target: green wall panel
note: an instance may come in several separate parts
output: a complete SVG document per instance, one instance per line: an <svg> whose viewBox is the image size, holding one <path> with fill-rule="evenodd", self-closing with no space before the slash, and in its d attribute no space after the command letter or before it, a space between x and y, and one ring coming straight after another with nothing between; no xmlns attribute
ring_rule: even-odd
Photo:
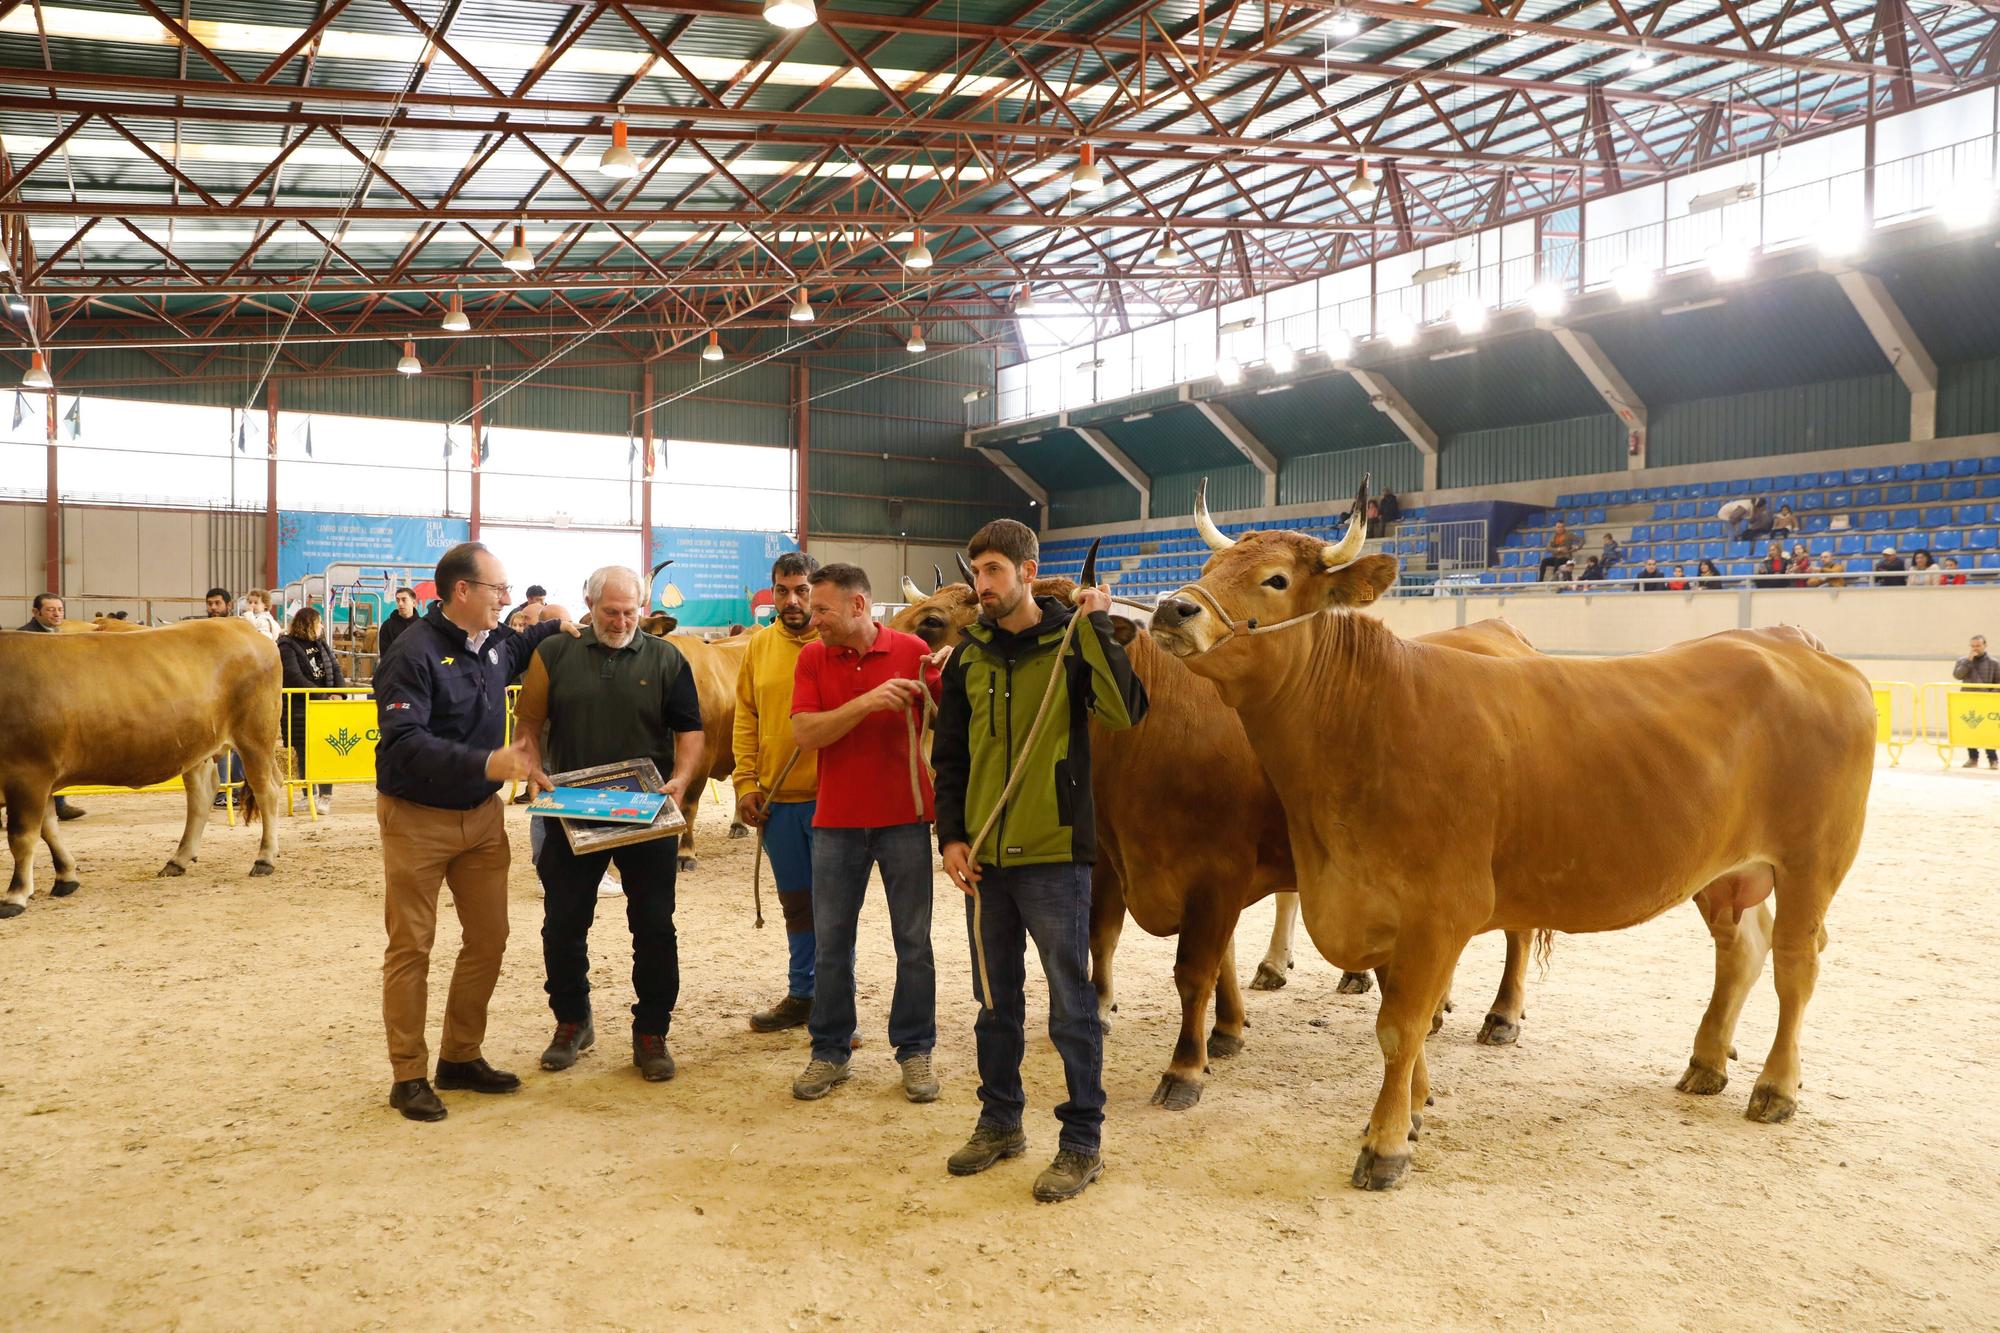
<svg viewBox="0 0 2000 1333"><path fill-rule="evenodd" d="M1421 490L1423 479L1423 456L1414 445L1406 442L1304 456L1286 461L1279 474L1279 504L1286 505L1327 501L1342 513L1352 500L1364 473L1372 474L1372 490L1377 493L1386 490L1406 492Z"/></svg>
<svg viewBox="0 0 2000 1333"><path fill-rule="evenodd" d="M1052 491L1050 495L1050 527L1057 528L1094 525L1138 519L1138 495L1134 489L1121 481L1110 485L1101 485L1062 491Z"/></svg>
<svg viewBox="0 0 2000 1333"><path fill-rule="evenodd" d="M1649 466L1662 467L1894 442L1908 438L1909 393L1892 373L1795 386L1652 407L1648 454Z"/></svg>
<svg viewBox="0 0 2000 1333"><path fill-rule="evenodd" d="M1616 417L1606 414L1520 426L1463 432L1447 439L1441 447L1439 464L1440 486L1448 489L1617 470L1625 465L1626 443L1624 428Z"/></svg>
<svg viewBox="0 0 2000 1333"><path fill-rule="evenodd" d="M1263 505L1262 474L1251 464L1230 466L1154 477L1151 510L1154 517L1192 514L1195 490L1205 476L1208 481L1208 506L1215 512L1254 508Z"/></svg>
<svg viewBox="0 0 2000 1333"><path fill-rule="evenodd" d="M2000 431L2000 358L1942 365L1940 369L1937 434L1944 437Z"/></svg>

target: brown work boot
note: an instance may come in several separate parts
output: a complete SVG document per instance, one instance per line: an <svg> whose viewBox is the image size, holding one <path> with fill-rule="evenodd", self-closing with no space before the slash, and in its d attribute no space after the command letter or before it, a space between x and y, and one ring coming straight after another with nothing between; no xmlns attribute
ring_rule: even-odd
<svg viewBox="0 0 2000 1333"><path fill-rule="evenodd" d="M1102 1173L1102 1155L1087 1156L1067 1149L1061 1149L1050 1165L1040 1174L1033 1186L1033 1197L1040 1202L1062 1201L1079 1195Z"/></svg>
<svg viewBox="0 0 2000 1333"><path fill-rule="evenodd" d="M646 1081L661 1082L671 1080L676 1074L676 1064L668 1049L665 1036L658 1034L635 1034L633 1038L634 1053L633 1059Z"/></svg>
<svg viewBox="0 0 2000 1333"><path fill-rule="evenodd" d="M812 1002L812 996L803 997L788 995L768 1009L752 1014L749 1020L751 1030L761 1033L772 1033L804 1026L809 1019Z"/></svg>
<svg viewBox="0 0 2000 1333"><path fill-rule="evenodd" d="M595 1039L594 1026L590 1020L580 1023L559 1023L550 1044L541 1056L540 1064L543 1069L553 1071L565 1070L573 1066L581 1053L593 1045Z"/></svg>

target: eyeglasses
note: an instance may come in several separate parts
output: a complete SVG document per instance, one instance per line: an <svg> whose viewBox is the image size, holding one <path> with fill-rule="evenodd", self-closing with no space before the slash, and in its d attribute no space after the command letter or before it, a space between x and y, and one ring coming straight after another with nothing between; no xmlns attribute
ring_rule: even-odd
<svg viewBox="0 0 2000 1333"><path fill-rule="evenodd" d="M474 586L487 588L496 592L503 601L509 599L511 594L511 585L504 583L491 583L483 581L467 579L465 582Z"/></svg>

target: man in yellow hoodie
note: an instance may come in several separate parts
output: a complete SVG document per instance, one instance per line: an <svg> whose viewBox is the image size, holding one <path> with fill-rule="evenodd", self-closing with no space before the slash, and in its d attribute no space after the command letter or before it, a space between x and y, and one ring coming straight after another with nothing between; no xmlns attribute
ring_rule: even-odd
<svg viewBox="0 0 2000 1333"><path fill-rule="evenodd" d="M812 847L818 773L815 753L801 753L780 786L777 779L796 750L791 721L794 672L802 648L817 637L810 624L810 576L820 568L817 560L801 551L780 555L772 570L775 619L752 635L739 679L733 738L736 764L733 777L741 820L761 829L788 935L790 962L787 995L768 1009L750 1015L753 1031L776 1032L805 1025L810 1014L814 989L816 945L811 890Z"/></svg>

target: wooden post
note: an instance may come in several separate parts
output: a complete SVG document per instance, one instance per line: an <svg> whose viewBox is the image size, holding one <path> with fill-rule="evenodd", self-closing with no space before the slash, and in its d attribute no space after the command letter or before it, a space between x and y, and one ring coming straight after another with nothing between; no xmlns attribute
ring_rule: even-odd
<svg viewBox="0 0 2000 1333"><path fill-rule="evenodd" d="M484 431L483 404L483 377L481 371L474 370L472 380L472 398L470 466L469 533L470 540L476 541L480 539L482 502L481 497L481 449Z"/></svg>
<svg viewBox="0 0 2000 1333"><path fill-rule="evenodd" d="M61 517L58 501L59 491L58 466L58 436L59 426L57 394L53 387L48 394L46 417L45 565L44 590L60 595L64 593L62 560Z"/></svg>
<svg viewBox="0 0 2000 1333"><path fill-rule="evenodd" d="M264 586L275 600L279 592L278 574L279 566L278 473L279 394L278 380L269 378L266 385L267 437L267 494L264 525L265 557L263 567Z"/></svg>
<svg viewBox="0 0 2000 1333"><path fill-rule="evenodd" d="M796 452L797 526L797 543L801 552L808 549L809 492L808 487L809 439L809 371L802 362L796 367L794 419L794 435Z"/></svg>
<svg viewBox="0 0 2000 1333"><path fill-rule="evenodd" d="M653 521L654 433L651 407L654 383L652 369L649 363L643 368L641 390L635 410L640 419L637 425L641 438L642 457L640 523L641 562L639 568L641 577L649 580L654 557L652 541ZM652 593L649 581L646 596L650 607Z"/></svg>

